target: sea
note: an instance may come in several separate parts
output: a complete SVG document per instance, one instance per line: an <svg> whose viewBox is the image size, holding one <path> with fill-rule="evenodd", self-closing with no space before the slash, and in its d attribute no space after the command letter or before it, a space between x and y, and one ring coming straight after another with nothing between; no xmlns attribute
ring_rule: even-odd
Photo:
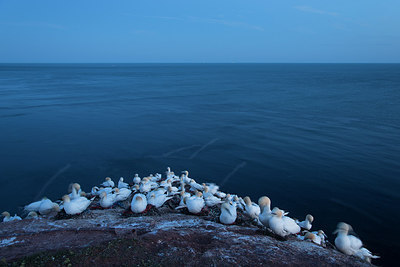
<svg viewBox="0 0 400 267"><path fill-rule="evenodd" d="M382 257L373 263L389 266L396 264L399 249L400 193L400 64L0 64L0 181L1 185L0 210L21 214L24 205L46 196L53 200L62 198L71 182L79 182L84 190L90 192L91 187L100 184L108 175L116 181L121 177L130 183L135 173L142 177L154 173L164 173L169 166L177 175L186 169L197 182L213 182L219 184L223 191L250 197L255 202L263 195L270 197L273 205L290 212L289 216L302 219L308 214L314 215L313 229L326 231L330 242L334 242L333 232L338 222L348 222L368 249Z"/></svg>

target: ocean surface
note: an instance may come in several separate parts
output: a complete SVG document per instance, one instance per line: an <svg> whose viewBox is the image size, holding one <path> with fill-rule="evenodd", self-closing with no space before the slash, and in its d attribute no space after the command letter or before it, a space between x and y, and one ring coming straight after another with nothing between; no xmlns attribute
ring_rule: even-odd
<svg viewBox="0 0 400 267"><path fill-rule="evenodd" d="M0 180L2 187L0 210L21 213L23 205L44 196L55 199L64 195L70 182L79 182L86 191L109 175L115 180L122 176L129 182L136 172L142 176L157 172L163 173L169 165L176 173L188 169L190 176L201 182L214 182L222 185L222 190L244 196L248 195L256 202L261 195L270 196L272 204L290 212L291 216L303 219L307 213L314 215L313 229L323 229L333 243L335 225L342 220L351 224L367 248L383 257L375 264L388 265L396 263L399 248L400 192L400 64L394 64L0 64Z"/></svg>

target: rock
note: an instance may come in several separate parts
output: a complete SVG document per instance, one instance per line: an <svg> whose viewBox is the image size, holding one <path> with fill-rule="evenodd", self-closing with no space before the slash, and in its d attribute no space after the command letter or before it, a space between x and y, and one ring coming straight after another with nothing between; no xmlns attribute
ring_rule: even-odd
<svg viewBox="0 0 400 267"><path fill-rule="evenodd" d="M347 256L335 250L324 248L306 241L300 241L293 237L286 241L281 241L263 234L256 227L235 225L227 226L208 220L203 217L173 213L150 216L130 217L122 216L124 210L119 208L107 210L91 210L70 219L34 219L18 221L10 223L0 223L0 254L4 262L30 265L64 265L68 264L82 266L90 264L101 265L169 265L176 264L188 266L205 265L245 265L252 266L263 265L276 266L287 265L310 266L371 266L356 258Z"/></svg>

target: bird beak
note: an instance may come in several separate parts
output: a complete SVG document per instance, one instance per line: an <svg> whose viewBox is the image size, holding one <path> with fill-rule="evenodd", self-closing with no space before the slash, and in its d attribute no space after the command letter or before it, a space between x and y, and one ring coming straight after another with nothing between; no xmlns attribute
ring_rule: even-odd
<svg viewBox="0 0 400 267"><path fill-rule="evenodd" d="M331 234L337 234L339 231L339 229L337 229Z"/></svg>

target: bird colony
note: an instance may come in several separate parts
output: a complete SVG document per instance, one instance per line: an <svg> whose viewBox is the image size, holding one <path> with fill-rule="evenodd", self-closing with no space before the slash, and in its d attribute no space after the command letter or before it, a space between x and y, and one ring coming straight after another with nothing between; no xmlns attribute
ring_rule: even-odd
<svg viewBox="0 0 400 267"><path fill-rule="evenodd" d="M121 177L116 185L108 176L100 187L94 186L89 194L82 191L78 183L71 184L69 188L69 194L63 196L61 201L53 202L49 199L45 198L25 206L24 210L27 214L26 219L36 219L40 216L47 216L63 214L67 216L79 215L89 208L110 209L122 202L128 203L126 212L137 215L144 215L152 209L157 209L173 201L177 203L173 209L183 212L201 216L213 210L217 222L228 225L237 223L239 215L252 224L261 228L267 233L281 239L292 235L302 240L311 242L324 247L330 244L325 233L321 230L317 231L311 231L314 217L308 213L303 221L292 219L284 210L274 207L271 211L271 200L266 196L260 197L257 205L247 196L243 198L233 194L225 193L219 190L219 186L212 183L204 183L200 184L190 177L188 171L184 171L179 178L168 166L165 177L160 174L152 175L142 178L137 174L133 177L132 182L128 183ZM372 259L379 258L364 247L362 241L357 237L351 234L352 226L340 221L334 234L337 234L334 242L336 249L345 254L355 256L370 263ZM4 223L22 219L18 215L12 216L6 211L2 213Z"/></svg>

